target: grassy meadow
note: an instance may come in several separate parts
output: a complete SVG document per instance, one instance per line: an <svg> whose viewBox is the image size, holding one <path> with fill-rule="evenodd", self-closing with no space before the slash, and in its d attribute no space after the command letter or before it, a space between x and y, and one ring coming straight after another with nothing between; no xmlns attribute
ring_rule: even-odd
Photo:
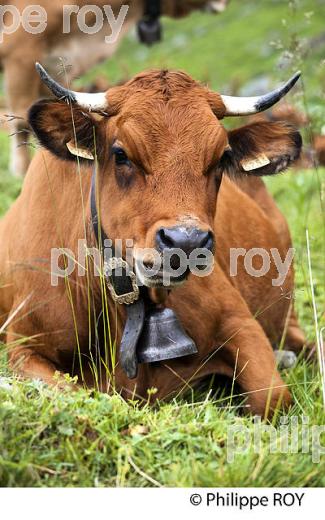
<svg viewBox="0 0 325 520"><path fill-rule="evenodd" d="M321 454L318 462L313 462L311 452L303 453L300 444L297 453L269 453L268 434L262 435L262 448L257 454L251 449L235 456L233 462L227 461L227 429L242 424L250 434L253 430L253 419L240 414L243 398L220 389L213 390L206 386L184 398L152 406L123 401L118 395L111 396L83 390L72 393L49 388L37 381L17 381L7 367L5 349L0 344L0 486L325 486L325 457ZM99 65L77 81L75 86L86 85L101 75L112 83L131 76L138 71L154 67L180 68L224 93L251 95L282 81L299 68L303 73L303 80L293 94L288 95L289 101L307 114L310 122L303 132L305 147L310 143L311 132L319 132L325 124L325 40L324 36L325 0L297 0L289 2L277 0L248 1L232 0L225 14L215 17L199 13L179 21L164 20L164 42L150 49L136 43L135 34L130 34L123 42L114 59ZM319 331L325 324L325 169L315 167L310 169L293 169L285 174L268 179L268 185L289 222L296 251L296 308L309 341L315 341L316 336L310 275L312 276ZM310 425L325 425L325 415L319 367L300 360L294 370L282 372L295 400L288 417L308 417ZM4 213L19 193L22 182L8 175L9 135L0 126L0 216ZM311 265L311 273L308 266L306 230L309 234ZM281 438L280 416L273 420ZM233 119L224 125L238 125L245 121ZM325 432L321 441L325 447ZM299 435L303 429L299 422Z"/></svg>

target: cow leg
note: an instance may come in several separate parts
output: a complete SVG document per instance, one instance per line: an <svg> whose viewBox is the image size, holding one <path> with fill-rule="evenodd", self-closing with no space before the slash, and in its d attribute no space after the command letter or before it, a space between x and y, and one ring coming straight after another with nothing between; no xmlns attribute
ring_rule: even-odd
<svg viewBox="0 0 325 520"><path fill-rule="evenodd" d="M293 308L292 308L287 329L285 341L287 346L292 350L297 353L301 351L306 344L306 339L305 335L301 329L299 325L297 317L295 312Z"/></svg>
<svg viewBox="0 0 325 520"><path fill-rule="evenodd" d="M29 130L27 120L27 112L32 103L40 96L40 81L35 69L35 64L36 58L30 60L26 63L20 54L20 56L12 56L4 62L4 74L6 94L9 116L10 114L9 127L11 136L10 157L10 171L13 175L18 177L24 175L28 168L30 160L30 155L28 145Z"/></svg>
<svg viewBox="0 0 325 520"><path fill-rule="evenodd" d="M26 379L35 379L40 380L49 385L62 389L75 390L77 389L76 385L68 382L63 373L57 368L55 364L42 355L32 347L17 347L10 350L10 345L8 349L9 365L10 367L16 375Z"/></svg>
<svg viewBox="0 0 325 520"><path fill-rule="evenodd" d="M271 344L259 322L254 318L241 294L230 282L216 263L214 272L210 276L199 278L189 278L186 288L177 289L177 296L171 292L168 301L182 321L184 328L197 344L203 360L196 371L197 376L201 377L213 374L223 374L234 377L239 386L242 393L247 396L247 400L251 413L270 417L279 405L288 406L291 400L290 394L277 369L275 356ZM210 345L215 345L213 351ZM188 380L185 373L184 379Z"/></svg>
<svg viewBox="0 0 325 520"><path fill-rule="evenodd" d="M306 360L310 360L317 361L317 353L315 343L307 341L304 333L300 327L294 309L292 309L285 338L285 342L286 348L292 351L297 355L303 352L303 355Z"/></svg>
<svg viewBox="0 0 325 520"><path fill-rule="evenodd" d="M6 331L6 343L8 354L9 365L15 374L27 379L39 379L50 385L54 385L63 387L67 386L63 374L53 360L48 358L47 355L52 350L47 343L47 335L42 335L42 339L34 338L35 332L32 325L33 316L29 315L27 319L18 320L15 324L15 320L8 327ZM17 344L21 338L26 338L26 343L22 344ZM29 342L27 338L32 338Z"/></svg>
<svg viewBox="0 0 325 520"><path fill-rule="evenodd" d="M260 325L252 317L244 319L233 318L226 323L224 329L229 339L224 340L225 344L221 353L222 357L232 368L234 380L239 386L243 394L247 396L247 403L250 413L266 417L272 416L276 409L280 407L288 407L291 402L291 397L287 387L281 378L276 366L276 361L272 347Z"/></svg>
<svg viewBox="0 0 325 520"><path fill-rule="evenodd" d="M291 396L277 369L276 360L272 346L261 325L253 316L244 300L236 289L227 280L223 279L216 269L216 277L210 277L209 284L215 294L222 294L223 298L219 302L219 323L216 330L217 341L220 346L218 354L224 362L228 364L235 381L239 386L243 394L247 396L247 403L251 413L266 417L271 417L278 407L288 407L291 402ZM216 372L217 370L217 358L216 360Z"/></svg>
<svg viewBox="0 0 325 520"><path fill-rule="evenodd" d="M55 365L45 358L36 352L31 348L26 347L24 348L14 348L9 353L9 362L10 366L15 373L20 376L31 379L40 379L48 384L54 384L55 380L54 378L56 371Z"/></svg>

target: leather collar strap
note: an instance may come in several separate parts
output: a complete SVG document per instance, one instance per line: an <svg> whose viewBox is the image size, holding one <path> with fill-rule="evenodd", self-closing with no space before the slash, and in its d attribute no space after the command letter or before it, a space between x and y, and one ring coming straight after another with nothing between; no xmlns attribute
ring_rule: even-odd
<svg viewBox="0 0 325 520"><path fill-rule="evenodd" d="M112 243L111 249L112 255L108 262L104 261L104 274L107 286L115 302L125 306L126 312L126 322L120 346L120 361L123 368L128 377L132 379L136 377L138 364L136 352L137 344L143 328L145 316L145 305L143 295L136 283L136 277L124 259L115 256L115 249ZM93 228L97 243L103 255L105 249L105 241L107 237L99 222L96 200L96 168L94 167L91 185L91 216Z"/></svg>

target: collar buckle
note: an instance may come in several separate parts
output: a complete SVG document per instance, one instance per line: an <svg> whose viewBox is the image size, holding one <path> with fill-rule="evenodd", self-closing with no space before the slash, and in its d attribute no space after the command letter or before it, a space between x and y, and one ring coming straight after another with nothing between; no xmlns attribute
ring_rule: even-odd
<svg viewBox="0 0 325 520"><path fill-rule="evenodd" d="M138 286L136 277L135 273L131 270L127 262L123 258L115 257L111 257L110 259L104 262L103 272L106 282L106 284L114 301L119 304L124 304L128 305L133 303L139 299L140 291ZM129 280L129 285L132 290L121 294L118 294L115 289L116 285L113 280L118 276L123 276ZM119 270L120 272L115 275L114 271Z"/></svg>

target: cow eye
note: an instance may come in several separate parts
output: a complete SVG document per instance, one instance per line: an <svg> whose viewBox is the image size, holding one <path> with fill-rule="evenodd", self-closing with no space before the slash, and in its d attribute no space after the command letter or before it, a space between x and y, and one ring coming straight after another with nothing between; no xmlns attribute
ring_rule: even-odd
<svg viewBox="0 0 325 520"><path fill-rule="evenodd" d="M130 165L130 161L128 158L128 157L123 149L119 147L113 147L112 151L115 157L115 161L116 165L120 166L127 165L129 166Z"/></svg>

